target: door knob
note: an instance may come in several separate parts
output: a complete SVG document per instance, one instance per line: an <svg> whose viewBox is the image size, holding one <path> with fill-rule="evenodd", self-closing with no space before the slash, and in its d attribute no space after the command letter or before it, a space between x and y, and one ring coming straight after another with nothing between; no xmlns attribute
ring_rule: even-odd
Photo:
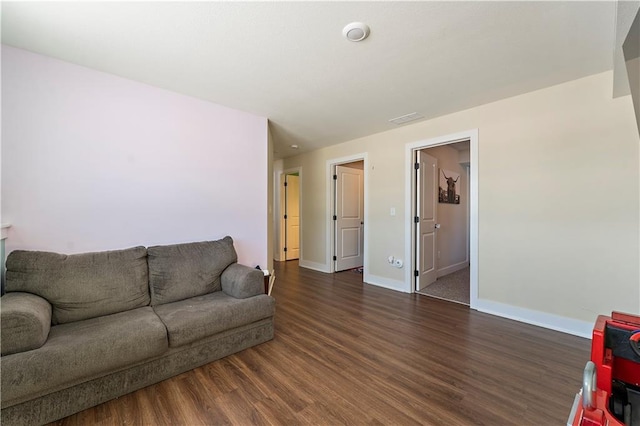
<svg viewBox="0 0 640 426"><path fill-rule="evenodd" d="M436 229L440 229L440 226L442 226L438 223L434 225L435 230Z"/></svg>

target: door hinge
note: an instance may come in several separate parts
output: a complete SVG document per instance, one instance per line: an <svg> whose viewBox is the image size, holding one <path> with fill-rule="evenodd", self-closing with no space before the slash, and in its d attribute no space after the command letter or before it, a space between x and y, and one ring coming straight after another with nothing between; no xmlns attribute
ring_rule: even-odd
<svg viewBox="0 0 640 426"><path fill-rule="evenodd" d="M418 162L417 161L414 165L415 169L418 170L420 166Z"/></svg>
<svg viewBox="0 0 640 426"><path fill-rule="evenodd" d="M284 247L283 251L286 252L287 252L287 247Z"/></svg>
<svg viewBox="0 0 640 426"><path fill-rule="evenodd" d="M287 215L285 213L284 217L285 221L287 219Z"/></svg>
<svg viewBox="0 0 640 426"><path fill-rule="evenodd" d="M333 215L333 219L334 221L337 220L337 216L335 215Z"/></svg>
<svg viewBox="0 0 640 426"><path fill-rule="evenodd" d="M333 256L333 260L336 261L337 261L337 256Z"/></svg>
<svg viewBox="0 0 640 426"><path fill-rule="evenodd" d="M288 184L285 180L284 185L285 187L289 185Z"/></svg>
<svg viewBox="0 0 640 426"><path fill-rule="evenodd" d="M419 271L417 270L414 271L414 276L417 277L419 276Z"/></svg>
<svg viewBox="0 0 640 426"><path fill-rule="evenodd" d="M414 218L414 223L419 223L419 218L420 217L416 216Z"/></svg>
<svg viewBox="0 0 640 426"><path fill-rule="evenodd" d="M334 174L333 176L333 180L337 180L337 174Z"/></svg>

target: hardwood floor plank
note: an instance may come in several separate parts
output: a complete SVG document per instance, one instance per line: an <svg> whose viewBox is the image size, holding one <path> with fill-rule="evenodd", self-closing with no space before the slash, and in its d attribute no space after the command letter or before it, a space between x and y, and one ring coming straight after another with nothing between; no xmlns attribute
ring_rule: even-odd
<svg viewBox="0 0 640 426"><path fill-rule="evenodd" d="M272 293L277 302L274 340L69 417L55 423L66 426L79 424L266 425L539 425L564 424L575 395L580 386L583 366L589 357L590 344L588 340L473 311L464 306L415 294L400 293L362 283L362 275L352 272L325 274L297 267L297 262L276 263L277 282Z"/></svg>

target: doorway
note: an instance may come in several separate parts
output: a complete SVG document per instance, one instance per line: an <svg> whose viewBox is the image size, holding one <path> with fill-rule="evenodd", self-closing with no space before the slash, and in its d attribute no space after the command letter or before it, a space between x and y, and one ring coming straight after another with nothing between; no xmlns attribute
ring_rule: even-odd
<svg viewBox="0 0 640 426"><path fill-rule="evenodd" d="M465 140L422 149L415 151L415 204L416 208L415 229L416 264L418 273L415 277L415 291L421 294L466 305L470 304L469 231L469 141Z"/></svg>
<svg viewBox="0 0 640 426"><path fill-rule="evenodd" d="M365 200L367 169L366 153L354 156L331 160L327 162L329 179L328 203L329 209L327 234L329 265L329 272L352 271L362 274L364 279L366 272L366 214L367 208Z"/></svg>
<svg viewBox="0 0 640 426"><path fill-rule="evenodd" d="M478 296L478 132L477 129L405 145L407 164L406 181L406 258L411 260L411 267L404 271L409 292L433 291L433 296L460 302L475 308ZM452 299L451 293L446 293L455 285L461 286L461 281L466 288L466 301ZM438 287L443 287L445 291L438 294Z"/></svg>
<svg viewBox="0 0 640 426"><path fill-rule="evenodd" d="M281 206L280 229L280 259L285 261L299 259L301 250L300 243L301 240L300 235L300 172L297 170L282 173L280 181Z"/></svg>

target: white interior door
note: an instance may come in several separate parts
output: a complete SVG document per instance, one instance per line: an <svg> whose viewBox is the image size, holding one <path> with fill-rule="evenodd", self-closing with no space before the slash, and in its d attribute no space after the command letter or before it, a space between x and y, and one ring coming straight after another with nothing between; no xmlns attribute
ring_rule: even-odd
<svg viewBox="0 0 640 426"><path fill-rule="evenodd" d="M299 245L300 239L300 223L299 182L299 176L293 175L286 175L285 196L286 203L285 218L286 229L285 233L286 237L286 241L285 260L299 259L299 255L300 249Z"/></svg>
<svg viewBox="0 0 640 426"><path fill-rule="evenodd" d="M416 228L416 265L417 269L416 280L416 290L420 290L437 280L437 228L437 224L438 170L437 159L421 151L416 151L416 158L416 206L417 213Z"/></svg>
<svg viewBox="0 0 640 426"><path fill-rule="evenodd" d="M335 268L336 272L363 266L364 237L363 233L364 221L364 170L337 165L335 175L335 190L336 196L334 221L336 225L336 234L335 239L336 243Z"/></svg>

